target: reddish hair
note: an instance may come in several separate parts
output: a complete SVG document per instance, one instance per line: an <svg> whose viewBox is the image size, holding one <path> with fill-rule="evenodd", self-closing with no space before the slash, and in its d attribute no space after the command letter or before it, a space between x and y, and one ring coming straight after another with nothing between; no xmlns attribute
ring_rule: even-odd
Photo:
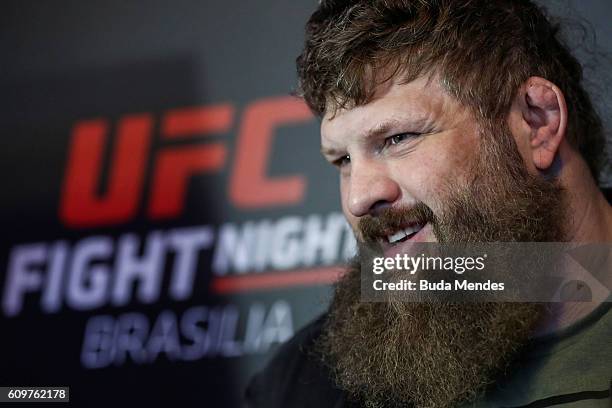
<svg viewBox="0 0 612 408"><path fill-rule="evenodd" d="M297 60L299 83L298 91L315 114L322 117L325 111L365 104L371 100L378 85L392 78L400 77L402 81L408 82L422 75L437 75L448 93L472 109L479 119L490 121L505 120L518 89L530 76L540 76L556 84L565 94L568 107L568 141L582 153L596 179L602 164L605 140L601 121L582 83L582 67L560 38L559 25L551 23L542 9L528 0L323 0L307 23L305 48Z"/></svg>

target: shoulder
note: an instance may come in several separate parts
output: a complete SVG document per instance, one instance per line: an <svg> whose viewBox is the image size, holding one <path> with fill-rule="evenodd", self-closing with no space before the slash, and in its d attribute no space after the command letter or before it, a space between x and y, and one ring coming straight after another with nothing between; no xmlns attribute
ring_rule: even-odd
<svg viewBox="0 0 612 408"><path fill-rule="evenodd" d="M282 345L269 363L264 369L253 377L246 391L246 406L251 408L262 407L270 408L279 407L309 407L314 406L318 408L333 407L342 399L342 392L334 386L327 369L312 352L314 344L320 335L327 315L323 315L296 333L294 337L286 343Z"/></svg>

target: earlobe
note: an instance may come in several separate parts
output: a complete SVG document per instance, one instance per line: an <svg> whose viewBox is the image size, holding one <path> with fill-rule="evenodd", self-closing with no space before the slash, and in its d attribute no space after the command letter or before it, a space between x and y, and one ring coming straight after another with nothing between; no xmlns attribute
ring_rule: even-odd
<svg viewBox="0 0 612 408"><path fill-rule="evenodd" d="M540 170L546 170L551 166L558 152L559 147L566 133L567 123L567 108L564 96L560 89L548 80L538 77L532 77L525 83L523 118L531 130L530 135L530 142L533 164Z"/></svg>

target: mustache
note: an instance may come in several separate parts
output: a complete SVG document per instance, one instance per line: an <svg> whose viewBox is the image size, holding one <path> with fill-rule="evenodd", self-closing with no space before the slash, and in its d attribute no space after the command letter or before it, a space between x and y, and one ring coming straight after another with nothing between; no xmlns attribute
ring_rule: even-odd
<svg viewBox="0 0 612 408"><path fill-rule="evenodd" d="M365 243L376 243L383 236L391 235L401 228L413 224L419 224L423 225L429 222L436 225L436 218L433 212L428 206L421 202L409 207L399 207L395 208L391 207L381 210L376 216L368 215L361 218L358 224L357 229L361 237Z"/></svg>

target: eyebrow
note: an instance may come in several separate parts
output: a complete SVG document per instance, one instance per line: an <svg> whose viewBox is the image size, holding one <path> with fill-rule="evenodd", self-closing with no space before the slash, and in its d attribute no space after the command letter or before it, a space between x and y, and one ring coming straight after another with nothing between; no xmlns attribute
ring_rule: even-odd
<svg viewBox="0 0 612 408"><path fill-rule="evenodd" d="M392 129L396 127L400 124L400 121L395 119L390 119L377 124L367 131L365 132L364 137L366 139L377 137L387 133Z"/></svg>
<svg viewBox="0 0 612 408"><path fill-rule="evenodd" d="M339 155L341 154L341 150L340 150L333 148L324 147L322 146L320 150L321 150L321 154L325 156L334 156Z"/></svg>
<svg viewBox="0 0 612 408"><path fill-rule="evenodd" d="M392 129L396 127L401 123L395 119L391 119L379 123L374 126L368 130L364 134L364 139L369 139L374 138L387 133ZM337 149L328 147L321 146L321 153L325 156L335 156L345 154L342 150Z"/></svg>

